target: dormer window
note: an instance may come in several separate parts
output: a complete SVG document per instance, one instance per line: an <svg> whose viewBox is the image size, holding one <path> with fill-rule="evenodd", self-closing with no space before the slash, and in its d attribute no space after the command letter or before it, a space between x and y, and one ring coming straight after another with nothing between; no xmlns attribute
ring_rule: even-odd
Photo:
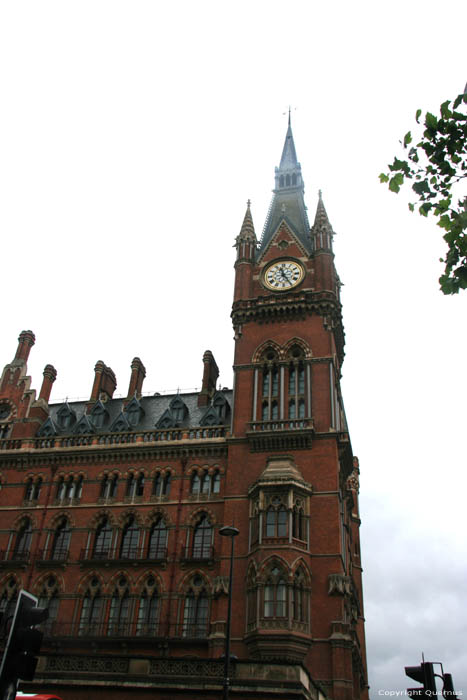
<svg viewBox="0 0 467 700"><path fill-rule="evenodd" d="M93 424L95 428L103 428L108 419L108 411L104 406L101 401L98 401L93 408L91 412L91 419Z"/></svg>
<svg viewBox="0 0 467 700"><path fill-rule="evenodd" d="M137 398L133 398L126 408L125 413L129 426L136 427L140 421L143 415L143 411L140 403Z"/></svg>
<svg viewBox="0 0 467 700"><path fill-rule="evenodd" d="M59 409L57 413L57 422L60 428L64 430L73 426L76 421L76 416L75 412L71 409L67 403L64 403Z"/></svg>

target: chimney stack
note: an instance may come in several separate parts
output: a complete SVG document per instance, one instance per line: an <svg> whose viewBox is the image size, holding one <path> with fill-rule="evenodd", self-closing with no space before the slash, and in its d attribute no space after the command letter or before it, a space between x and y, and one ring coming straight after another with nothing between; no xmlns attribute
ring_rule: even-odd
<svg viewBox="0 0 467 700"><path fill-rule="evenodd" d="M131 369L131 374L129 387L128 392L128 400L135 396L140 399L142 392L142 387L144 379L146 375L146 370L140 358L136 357L132 360Z"/></svg>
<svg viewBox="0 0 467 700"><path fill-rule="evenodd" d="M57 375L57 371L52 365L48 364L44 369L43 374L43 380L40 392L39 399L43 399L48 404L53 384L55 382Z"/></svg>
<svg viewBox="0 0 467 700"><path fill-rule="evenodd" d="M35 337L34 333L30 330L26 330L21 332L18 340L18 346L14 360L20 360L26 363L28 359L30 351L35 342Z"/></svg>
<svg viewBox="0 0 467 700"><path fill-rule="evenodd" d="M94 402L102 398L112 398L114 392L116 388L117 384L115 375L111 368L106 366L104 362L98 361L94 367L95 375L90 401ZM103 393L106 397L101 397Z"/></svg>
<svg viewBox="0 0 467 700"><path fill-rule="evenodd" d="M207 350L203 356L204 367L201 392L198 396L198 406L207 406L210 398L212 397L216 389L216 384L219 374L219 370L211 350Z"/></svg>

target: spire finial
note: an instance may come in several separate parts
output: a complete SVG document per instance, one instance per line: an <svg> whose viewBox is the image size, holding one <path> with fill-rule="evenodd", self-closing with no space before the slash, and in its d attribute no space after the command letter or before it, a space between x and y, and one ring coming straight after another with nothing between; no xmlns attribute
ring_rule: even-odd
<svg viewBox="0 0 467 700"><path fill-rule="evenodd" d="M291 107L289 104L288 115L288 125L290 128L291 124Z"/></svg>
<svg viewBox="0 0 467 700"><path fill-rule="evenodd" d="M323 190L319 189L319 198L321 201L322 197L322 191Z"/></svg>

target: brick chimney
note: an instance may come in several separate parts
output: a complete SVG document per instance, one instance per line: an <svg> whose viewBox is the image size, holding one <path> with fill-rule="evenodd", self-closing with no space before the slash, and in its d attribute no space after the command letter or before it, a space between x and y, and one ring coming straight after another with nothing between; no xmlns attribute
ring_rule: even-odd
<svg viewBox="0 0 467 700"><path fill-rule="evenodd" d="M35 343L35 337L34 333L30 330L26 330L21 332L18 340L18 346L14 360L15 361L22 361L27 362L31 348Z"/></svg>
<svg viewBox="0 0 467 700"><path fill-rule="evenodd" d="M207 350L203 356L204 370L203 372L202 387L201 391L198 396L198 406L207 406L216 389L216 384L219 374L219 370L217 364L211 351Z"/></svg>
<svg viewBox="0 0 467 700"><path fill-rule="evenodd" d="M142 392L142 387L144 379L146 375L146 370L140 358L136 357L132 360L131 369L131 374L129 387L128 392L128 400L135 396L140 399Z"/></svg>
<svg viewBox="0 0 467 700"><path fill-rule="evenodd" d="M98 361L95 366L94 370L95 372L95 376L91 394L90 401L94 402L102 398L112 398L114 392L117 384L115 375L111 368L106 366L104 362ZM102 394L106 395L103 397Z"/></svg>
<svg viewBox="0 0 467 700"><path fill-rule="evenodd" d="M39 399L43 399L48 404L53 384L55 382L57 375L57 371L52 365L48 364L44 369L43 374L43 380L39 396Z"/></svg>

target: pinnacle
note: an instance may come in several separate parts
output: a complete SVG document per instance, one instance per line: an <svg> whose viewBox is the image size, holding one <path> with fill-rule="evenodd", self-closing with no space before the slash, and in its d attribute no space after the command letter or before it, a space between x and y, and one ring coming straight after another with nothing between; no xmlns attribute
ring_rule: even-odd
<svg viewBox="0 0 467 700"><path fill-rule="evenodd" d="M322 198L322 192L323 191L319 190L319 196L315 219L312 229L326 227L332 230L324 204Z"/></svg>
<svg viewBox="0 0 467 700"><path fill-rule="evenodd" d="M239 236L240 238L244 239L253 240L256 244L256 236L250 208L251 203L249 199L247 203L247 208L241 229Z"/></svg>

